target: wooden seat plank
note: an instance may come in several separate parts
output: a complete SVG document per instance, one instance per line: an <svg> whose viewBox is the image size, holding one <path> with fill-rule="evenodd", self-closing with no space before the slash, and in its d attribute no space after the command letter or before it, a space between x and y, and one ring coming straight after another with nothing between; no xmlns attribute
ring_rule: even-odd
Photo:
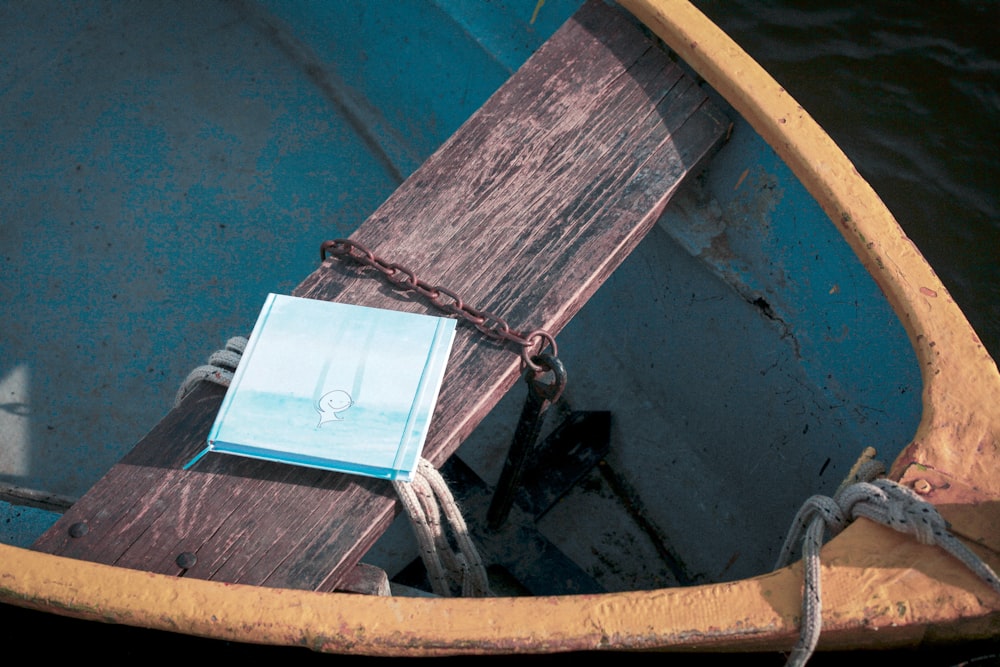
<svg viewBox="0 0 1000 667"><path fill-rule="evenodd" d="M586 4L351 236L385 258L413 268L423 280L450 288L475 307L497 313L521 332L542 328L557 334L648 231L686 174L693 173L722 140L730 124L699 87L624 14L600 1ZM151 571L265 586L333 590L345 586L363 554L390 524L397 506L392 486L385 481L213 454L188 471L180 467L201 449L224 393L221 388L202 384L151 431L34 545L42 551ZM489 340L469 324L461 322L423 455L439 467L520 376L518 351ZM296 288L298 296L419 312L438 312L419 297L392 288L374 272L338 259L326 261ZM176 561L181 552L198 557L184 569Z"/></svg>

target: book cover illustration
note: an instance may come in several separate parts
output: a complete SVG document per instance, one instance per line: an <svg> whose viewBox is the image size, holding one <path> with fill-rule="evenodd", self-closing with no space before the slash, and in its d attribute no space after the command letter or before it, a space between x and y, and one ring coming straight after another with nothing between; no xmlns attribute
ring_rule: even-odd
<svg viewBox="0 0 1000 667"><path fill-rule="evenodd" d="M267 297L208 438L208 447L184 468L189 468L208 452L219 452L409 482L418 463L455 335L454 319L271 294Z"/></svg>

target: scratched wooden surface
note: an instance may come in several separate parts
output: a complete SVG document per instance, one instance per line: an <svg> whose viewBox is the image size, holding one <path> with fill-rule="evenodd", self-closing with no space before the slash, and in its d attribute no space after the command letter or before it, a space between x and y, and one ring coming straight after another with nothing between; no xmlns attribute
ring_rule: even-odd
<svg viewBox="0 0 1000 667"><path fill-rule="evenodd" d="M646 234L683 178L698 168L723 139L729 123L697 86L620 11L597 2L585 5L524 66L351 236L385 258L413 268L424 281L449 287L475 307L497 313L521 332L541 328L557 333ZM210 455L188 472L179 468L202 447L225 390L204 384L168 415L36 543L35 549L149 571L258 585L325 590L349 588L361 556L390 524L397 507L389 482L222 455ZM489 341L469 325L461 322L424 452L434 465L441 465L519 377L519 358L516 349ZM383 279L344 260L326 261L293 291L299 296L420 312L436 312L418 296L393 290ZM179 554L195 554L195 561L178 565Z"/></svg>

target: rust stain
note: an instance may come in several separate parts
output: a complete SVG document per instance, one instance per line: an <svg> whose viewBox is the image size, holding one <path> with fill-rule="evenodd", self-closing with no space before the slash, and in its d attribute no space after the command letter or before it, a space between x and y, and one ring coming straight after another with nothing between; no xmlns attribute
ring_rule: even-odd
<svg viewBox="0 0 1000 667"><path fill-rule="evenodd" d="M749 169L745 169L741 174L738 179L734 187L734 191L738 189L747 177L749 173Z"/></svg>

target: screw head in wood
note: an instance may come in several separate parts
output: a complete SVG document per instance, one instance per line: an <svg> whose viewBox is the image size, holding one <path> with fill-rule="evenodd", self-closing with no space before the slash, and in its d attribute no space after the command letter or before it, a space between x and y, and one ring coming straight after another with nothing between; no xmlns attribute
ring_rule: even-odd
<svg viewBox="0 0 1000 667"><path fill-rule="evenodd" d="M195 554L191 552L183 552L178 555L175 561L178 567L182 569L188 569L194 566L197 562L197 558Z"/></svg>
<svg viewBox="0 0 1000 667"><path fill-rule="evenodd" d="M89 532L89 526L84 522L76 522L70 526L68 530L68 534L73 538L77 538L81 537L85 535Z"/></svg>

